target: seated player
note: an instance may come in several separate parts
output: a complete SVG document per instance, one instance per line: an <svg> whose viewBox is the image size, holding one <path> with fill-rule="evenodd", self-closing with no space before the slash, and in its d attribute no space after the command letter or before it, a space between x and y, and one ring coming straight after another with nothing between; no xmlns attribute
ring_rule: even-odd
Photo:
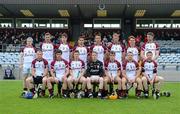
<svg viewBox="0 0 180 114"><path fill-rule="evenodd" d="M140 75L139 66L137 62L133 60L133 54L132 52L128 52L127 55L127 59L124 63L123 65L122 80L122 97L126 97L126 93L128 93L129 88L128 90L127 86L134 87L136 90L136 94L137 98L141 98L140 97L142 89L142 79L141 81Z"/></svg>
<svg viewBox="0 0 180 114"><path fill-rule="evenodd" d="M73 59L74 60L70 61L69 65L70 69L70 75L67 80L69 91L70 89L70 93L75 93L75 88L77 91L78 87L78 83L81 83L82 85L82 91L84 91L86 86L86 77L85 79L84 74L85 68L84 70L85 65L83 61L79 59L79 51L77 50L75 51L74 51L73 55ZM73 86L74 84L74 88Z"/></svg>
<svg viewBox="0 0 180 114"><path fill-rule="evenodd" d="M101 61L97 60L97 52L94 52L93 50L91 57L92 60L87 64L87 68L86 72L85 77L87 77L87 83L88 95L89 93L88 97L91 98L93 97L92 90L92 83L97 83L99 84L99 88L98 97L102 97L103 82L104 72L103 67L103 63Z"/></svg>
<svg viewBox="0 0 180 114"><path fill-rule="evenodd" d="M42 84L42 91L41 95L44 96L45 94L45 88L47 81L48 64L47 60L46 60L42 57L42 53L43 54L41 50L39 50L37 51L37 55L36 60L35 58L32 62L32 76L27 78L26 80L27 86L28 84L28 88L33 94L35 91L34 83L35 84Z"/></svg>
<svg viewBox="0 0 180 114"><path fill-rule="evenodd" d="M63 97L67 97L67 77L69 73L69 66L67 61L63 59L62 60L61 54L62 56L62 52L61 50L57 50L55 53L55 59L56 60L52 61L51 66L51 77L48 77L47 84L50 96L49 94L49 97L52 98L54 97L53 87L53 83L59 84L58 85L58 94L61 95L61 89L62 87L62 91Z"/></svg>
<svg viewBox="0 0 180 114"><path fill-rule="evenodd" d="M104 84L105 96L107 95L108 89L108 83L113 86L114 83L118 84L118 95L120 95L121 87L121 77L120 79L121 71L121 64L116 60L115 59L115 52L111 51L110 52L110 58L109 60L105 62L105 74L106 76L104 78ZM110 93L112 93L112 90L110 90Z"/></svg>
<svg viewBox="0 0 180 114"><path fill-rule="evenodd" d="M150 86L156 86L152 88L155 88L155 91L154 92L158 99L160 95L159 93L160 91L160 87L164 79L163 78L163 77L158 76L157 73L157 64L153 59L152 61L153 53L150 51L146 53L147 58L142 64L142 72L143 76L142 79L144 90L144 96L147 98L149 95L148 88L148 84L152 85Z"/></svg>

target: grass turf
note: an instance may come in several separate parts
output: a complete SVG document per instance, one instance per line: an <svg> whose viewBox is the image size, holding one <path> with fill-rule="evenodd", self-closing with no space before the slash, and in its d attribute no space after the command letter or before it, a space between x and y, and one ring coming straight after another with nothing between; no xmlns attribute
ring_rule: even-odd
<svg viewBox="0 0 180 114"><path fill-rule="evenodd" d="M134 97L134 93L131 89L130 97L128 99L120 100L113 100L91 99L70 99L56 98L52 99L44 98L34 99L30 100L21 98L19 97L21 92L22 86L22 81L0 81L0 114L117 114L121 113L122 114L153 114L151 113L158 114L179 114L180 112L180 83L165 83L162 89L165 90L169 90L172 94L172 96L168 98L166 97L162 97L158 100L154 100L151 96L149 99L141 99L139 100Z"/></svg>

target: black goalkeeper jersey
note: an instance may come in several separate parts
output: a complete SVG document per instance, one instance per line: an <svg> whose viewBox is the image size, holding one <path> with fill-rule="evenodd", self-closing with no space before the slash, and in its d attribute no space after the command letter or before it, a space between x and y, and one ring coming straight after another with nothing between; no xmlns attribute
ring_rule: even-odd
<svg viewBox="0 0 180 114"><path fill-rule="evenodd" d="M103 64L101 61L97 60L96 62L92 62L92 61L87 64L86 76L89 77L92 75L99 75L101 77L104 75Z"/></svg>

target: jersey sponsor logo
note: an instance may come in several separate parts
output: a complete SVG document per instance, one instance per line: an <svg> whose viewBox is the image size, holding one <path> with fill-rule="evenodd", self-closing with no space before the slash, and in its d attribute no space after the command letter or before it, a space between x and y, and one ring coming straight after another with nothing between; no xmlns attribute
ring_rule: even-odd
<svg viewBox="0 0 180 114"><path fill-rule="evenodd" d="M145 63L144 68L145 71L153 71L154 70L154 66L153 63Z"/></svg>
<svg viewBox="0 0 180 114"><path fill-rule="evenodd" d="M136 68L135 64L129 64L127 63L126 67L126 71L135 71L136 69Z"/></svg>

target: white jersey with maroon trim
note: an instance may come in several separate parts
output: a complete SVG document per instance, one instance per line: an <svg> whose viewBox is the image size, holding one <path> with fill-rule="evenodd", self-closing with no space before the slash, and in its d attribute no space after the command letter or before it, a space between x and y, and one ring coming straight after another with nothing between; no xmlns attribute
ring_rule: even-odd
<svg viewBox="0 0 180 114"><path fill-rule="evenodd" d="M70 57L71 47L67 44L60 44L58 47L58 49L62 51L62 58L66 60L68 63L70 61Z"/></svg>
<svg viewBox="0 0 180 114"><path fill-rule="evenodd" d="M148 43L144 43L142 46L141 50L144 51L145 57L146 57L147 52L151 51L153 54L153 58L154 58L157 50L159 50L159 46L156 42L150 43L146 42Z"/></svg>
<svg viewBox="0 0 180 114"><path fill-rule="evenodd" d="M125 50L125 47L121 44L112 44L108 47L109 51L114 51L115 53L115 59L122 64L122 55Z"/></svg>
<svg viewBox="0 0 180 114"><path fill-rule="evenodd" d="M80 60L74 61L70 61L69 66L71 71L72 71L74 77L75 75L75 78L78 78L80 76L80 72L83 71L81 70L85 68L85 65L83 61L79 59Z"/></svg>
<svg viewBox="0 0 180 114"><path fill-rule="evenodd" d="M126 74L126 76L130 79L135 79L136 74L136 70L140 69L139 68L139 66L137 62L133 60L133 61L130 62L126 60L123 65L123 70L125 70Z"/></svg>
<svg viewBox="0 0 180 114"><path fill-rule="evenodd" d="M59 79L63 77L61 76L64 76L66 72L66 68L69 68L68 62L66 60L62 59L59 61L55 60L51 62L51 70L52 68L55 72L56 77L60 80L62 79Z"/></svg>
<svg viewBox="0 0 180 114"><path fill-rule="evenodd" d="M94 45L90 47L91 53L93 51L97 53L97 59L103 63L104 63L104 59L105 53L107 49L104 45Z"/></svg>
<svg viewBox="0 0 180 114"><path fill-rule="evenodd" d="M32 67L35 68L35 76L43 76L46 68L48 67L48 63L47 60L43 59L40 60L36 59L32 61Z"/></svg>
<svg viewBox="0 0 180 114"><path fill-rule="evenodd" d="M54 43L44 43L46 42L42 43L42 45L40 46L42 50L43 54L43 58L47 60L48 62L51 62L53 59L55 47L56 46L52 44ZM49 64L50 64L51 63L49 63Z"/></svg>
<svg viewBox="0 0 180 114"><path fill-rule="evenodd" d="M142 69L151 81L152 78L153 80L154 75L152 74L157 73L157 63L156 62L152 60L152 61L145 60L142 64Z"/></svg>
<svg viewBox="0 0 180 114"><path fill-rule="evenodd" d="M89 52L87 47L83 46L84 47L81 47L78 46L74 48L73 51L78 50L79 52L79 57L86 65L87 61L88 53Z"/></svg>
<svg viewBox="0 0 180 114"><path fill-rule="evenodd" d="M31 65L31 62L35 59L36 53L35 48L32 46L27 46L22 50L23 54L23 62L24 64L28 63L26 64L30 63Z"/></svg>
<svg viewBox="0 0 180 114"><path fill-rule="evenodd" d="M128 47L126 50L127 53L130 52L134 53L133 54L133 58L137 63L139 60L139 52L138 47Z"/></svg>
<svg viewBox="0 0 180 114"><path fill-rule="evenodd" d="M121 70L121 65L117 60L113 61L109 61L111 60L105 62L105 70L107 70L109 74L109 75L114 77L117 76L118 70Z"/></svg>

